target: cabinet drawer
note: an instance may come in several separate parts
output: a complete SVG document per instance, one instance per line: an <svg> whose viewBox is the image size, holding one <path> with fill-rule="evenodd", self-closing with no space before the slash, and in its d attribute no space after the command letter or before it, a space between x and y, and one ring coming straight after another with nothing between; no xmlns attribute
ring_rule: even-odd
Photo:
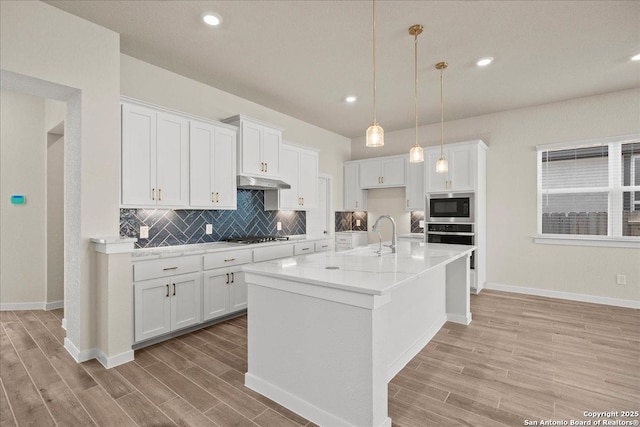
<svg viewBox="0 0 640 427"><path fill-rule="evenodd" d="M350 235L336 235L336 243L339 244L346 244L351 245L352 241L352 236Z"/></svg>
<svg viewBox="0 0 640 427"><path fill-rule="evenodd" d="M258 248L254 249L253 258L253 262L260 262L274 259L290 257L294 254L294 249L293 245L287 244L289 245L273 246Z"/></svg>
<svg viewBox="0 0 640 427"><path fill-rule="evenodd" d="M331 251L332 250L334 246L334 242L332 240L326 239L328 240L324 240L315 242L315 252Z"/></svg>
<svg viewBox="0 0 640 427"><path fill-rule="evenodd" d="M349 244L336 243L336 252L348 250L352 249L351 245Z"/></svg>
<svg viewBox="0 0 640 427"><path fill-rule="evenodd" d="M133 263L133 272L134 282L151 279L199 271L201 267L201 256L196 255L192 256L186 256L171 258L157 260L143 261Z"/></svg>
<svg viewBox="0 0 640 427"><path fill-rule="evenodd" d="M304 243L298 243L294 245L294 255L300 255L309 254L314 252L315 248L314 242L306 242Z"/></svg>
<svg viewBox="0 0 640 427"><path fill-rule="evenodd" d="M252 250L248 249L243 250L237 250L213 253L204 255L204 269L206 270L237 265L251 263L252 259Z"/></svg>

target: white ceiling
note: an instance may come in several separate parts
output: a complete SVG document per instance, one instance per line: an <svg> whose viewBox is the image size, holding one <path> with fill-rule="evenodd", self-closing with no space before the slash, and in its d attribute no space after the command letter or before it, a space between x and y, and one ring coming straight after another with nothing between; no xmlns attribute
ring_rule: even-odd
<svg viewBox="0 0 640 427"><path fill-rule="evenodd" d="M445 119L449 120L631 88L640 87L640 63L630 61L629 56L640 52L640 1L396 1L376 1L378 120L387 131L413 127L413 37L407 34L411 24L422 24L426 29L419 38L419 124L439 122L439 72L434 69L435 63L444 60L450 64L445 73ZM123 53L229 92L348 137L362 136L372 119L372 3L368 1L341 0L327 1L280 0L226 1L74 1L47 1L47 3L120 33ZM224 22L217 28L208 27L201 22L203 12L216 12ZM474 60L485 56L495 56L495 62L487 68L476 68ZM358 95L358 102L350 105L342 101L347 94Z"/></svg>

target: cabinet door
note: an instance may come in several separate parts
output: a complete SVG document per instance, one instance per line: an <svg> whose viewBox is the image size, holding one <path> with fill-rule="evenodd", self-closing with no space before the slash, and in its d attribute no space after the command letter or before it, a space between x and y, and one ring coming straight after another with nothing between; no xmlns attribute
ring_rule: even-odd
<svg viewBox="0 0 640 427"><path fill-rule="evenodd" d="M157 167L157 205L179 207L188 205L189 174L188 169L189 162L188 155L188 120L162 113L157 113L156 155Z"/></svg>
<svg viewBox="0 0 640 427"><path fill-rule="evenodd" d="M344 164L344 193L343 208L346 210L359 210L361 211L366 209L366 197L359 184L359 170L360 164L358 163Z"/></svg>
<svg viewBox="0 0 640 427"><path fill-rule="evenodd" d="M405 190L406 196L406 210L412 211L416 210L420 211L424 210L425 197L424 190L424 162L418 163L412 163L408 162L407 167L407 178Z"/></svg>
<svg viewBox="0 0 640 427"><path fill-rule="evenodd" d="M232 312L242 310L247 308L247 285L245 279L245 273L238 269L231 269L231 273L230 284L228 288L229 292L229 311Z"/></svg>
<svg viewBox="0 0 640 427"><path fill-rule="evenodd" d="M205 271L203 275L203 321L210 320L229 313L228 289L230 285L230 273L228 268Z"/></svg>
<svg viewBox="0 0 640 427"><path fill-rule="evenodd" d="M446 153L449 164L449 188L453 190L473 190L475 184L473 179L475 168L475 164L474 147L463 146L450 148Z"/></svg>
<svg viewBox="0 0 640 427"><path fill-rule="evenodd" d="M318 154L319 153L307 150L301 150L299 160L299 188L298 193L302 200L301 199L303 210L318 208Z"/></svg>
<svg viewBox="0 0 640 427"><path fill-rule="evenodd" d="M368 161L364 162L359 162L359 178L360 188L376 188L382 186L382 178L381 161Z"/></svg>
<svg viewBox="0 0 640 427"><path fill-rule="evenodd" d="M152 110L132 105L122 104L122 180L121 184L122 204L136 206L155 206L156 202L152 191L156 186L156 113Z"/></svg>
<svg viewBox="0 0 640 427"><path fill-rule="evenodd" d="M215 134L213 154L212 186L211 192L215 193L215 203L214 205L216 209L236 209L237 205L236 156L236 133L232 130L224 128L215 128Z"/></svg>
<svg viewBox="0 0 640 427"><path fill-rule="evenodd" d="M264 176L280 177L280 164L281 142L282 137L281 135L281 131L264 127L262 146L262 160L265 164L265 170L263 174Z"/></svg>
<svg viewBox="0 0 640 427"><path fill-rule="evenodd" d="M434 150L425 151L425 180L426 184L425 188L426 192L437 192L444 191L447 189L448 173L437 173L435 168L437 162L440 157L440 150L438 149Z"/></svg>
<svg viewBox="0 0 640 427"><path fill-rule="evenodd" d="M171 331L171 321L170 286L169 279L162 278L140 282L134 284L134 328L135 334L134 341L139 342L160 335L167 333Z"/></svg>
<svg viewBox="0 0 640 427"><path fill-rule="evenodd" d="M241 148L240 152L242 153L241 162L241 172L250 175L263 175L263 170L261 154L261 143L263 136L263 127L259 125L249 122L242 122L241 127Z"/></svg>
<svg viewBox="0 0 640 427"><path fill-rule="evenodd" d="M189 142L190 150L190 205L196 207L211 208L214 200L213 190L211 186L212 182L212 168L214 133L214 127L207 124L192 121L190 124L190 138Z"/></svg>
<svg viewBox="0 0 640 427"><path fill-rule="evenodd" d="M381 184L384 186L401 186L405 185L405 158L394 158L382 161L382 180Z"/></svg>
<svg viewBox="0 0 640 427"><path fill-rule="evenodd" d="M176 276L169 278L171 282L171 330L179 329L196 324L201 323L202 319L201 298L202 287L201 282L201 273L193 273L188 275Z"/></svg>
<svg viewBox="0 0 640 427"><path fill-rule="evenodd" d="M280 169L281 175L281 179L285 182L291 185L291 189L279 190L279 209L288 210L301 210L302 208L300 197L298 181L299 181L299 174L305 172L299 170L299 162L300 152L296 148L285 145L283 145L281 151L281 159L282 163Z"/></svg>

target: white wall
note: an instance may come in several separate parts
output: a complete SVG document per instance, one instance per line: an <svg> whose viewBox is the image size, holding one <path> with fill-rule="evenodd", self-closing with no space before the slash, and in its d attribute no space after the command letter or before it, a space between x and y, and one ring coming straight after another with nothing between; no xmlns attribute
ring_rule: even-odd
<svg viewBox="0 0 640 427"><path fill-rule="evenodd" d="M123 95L165 107L211 119L218 120L237 114L244 114L284 128L283 139L301 145L312 147L320 150L319 172L333 176L333 206L338 210L342 205L343 182L342 177L342 162L349 159L351 147L350 139L278 112L234 95L125 55L121 55L121 89Z"/></svg>
<svg viewBox="0 0 640 427"><path fill-rule="evenodd" d="M44 244L46 232L46 202L45 183L46 149L47 144L44 123L44 99L16 92L3 90L0 94L0 280L0 303L5 304L28 303L44 303L46 299L45 285L47 280L46 269L46 248ZM26 205L10 205L10 197L14 194L26 195L27 201Z"/></svg>
<svg viewBox="0 0 640 427"><path fill-rule="evenodd" d="M64 137L71 147L81 143L78 157L67 157L66 167L77 171L80 179L74 180L65 195L65 203L77 203L76 217L64 219L73 228L67 231L75 236L71 241L65 241L65 251L73 255L70 259L65 258L65 275L69 266L80 266L69 270L70 274L65 276L65 316L67 320L67 339L81 352L95 347L95 290L92 284L94 255L89 239L93 237L117 235L119 230L119 192L120 134L119 117L120 69L119 35L111 31L41 2L31 1L1 1L0 6L0 68L4 71L43 80L43 88L49 82L80 90L79 117L73 116L71 125L81 123L78 143L71 134ZM78 99L73 98L76 109Z"/></svg>
<svg viewBox="0 0 640 427"><path fill-rule="evenodd" d="M640 250L615 248L558 246L535 244L532 238L536 233L536 145L629 134L640 132L640 88L493 114L445 123L445 143L481 139L488 143L487 161L487 282L494 283L640 301ZM379 149L366 148L362 137L352 140L352 159L358 159L408 153L414 133L414 128L385 133L385 146ZM419 128L420 141L425 146L439 144L439 124ZM627 274L627 285L621 286L615 283L617 273Z"/></svg>

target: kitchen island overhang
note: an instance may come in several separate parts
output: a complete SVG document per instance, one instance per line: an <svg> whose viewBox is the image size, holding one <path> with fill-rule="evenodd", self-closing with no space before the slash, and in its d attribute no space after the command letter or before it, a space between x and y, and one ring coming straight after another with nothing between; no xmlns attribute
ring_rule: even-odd
<svg viewBox="0 0 640 427"><path fill-rule="evenodd" d="M248 371L244 379L247 386L320 425L335 426L392 426L387 411L387 384L431 339L447 320L467 324L471 321L469 287L469 257L474 247L406 242L400 242L396 254L385 253L380 257L375 254L376 245L338 253L323 253L256 264L243 268L248 286Z"/></svg>

